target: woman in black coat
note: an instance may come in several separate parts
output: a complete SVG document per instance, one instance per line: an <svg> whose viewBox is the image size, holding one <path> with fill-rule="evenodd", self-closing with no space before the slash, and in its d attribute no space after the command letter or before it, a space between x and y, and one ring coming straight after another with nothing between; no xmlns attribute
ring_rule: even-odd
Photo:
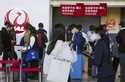
<svg viewBox="0 0 125 82"><path fill-rule="evenodd" d="M95 45L95 57L94 62L96 66L97 64L98 69L98 73L97 78L98 78L97 82L114 82L114 76L113 72L112 63L110 55L109 40L108 36L106 34L106 30L102 27L104 26L99 26L96 30L97 35L101 38L98 38L98 39Z"/></svg>
<svg viewBox="0 0 125 82"><path fill-rule="evenodd" d="M8 60L8 57L9 59L11 54L9 54L11 51L11 47L12 47L11 43L11 39L9 34L7 30L5 30L7 29L3 27L1 33L1 38L3 46L2 51L3 49L3 60Z"/></svg>
<svg viewBox="0 0 125 82"><path fill-rule="evenodd" d="M8 32L7 27L3 27L1 31L1 38L2 48L3 56L3 60L7 60L11 59L9 60L16 59L17 59L17 55L14 50L13 38L11 37L13 37L9 31Z"/></svg>

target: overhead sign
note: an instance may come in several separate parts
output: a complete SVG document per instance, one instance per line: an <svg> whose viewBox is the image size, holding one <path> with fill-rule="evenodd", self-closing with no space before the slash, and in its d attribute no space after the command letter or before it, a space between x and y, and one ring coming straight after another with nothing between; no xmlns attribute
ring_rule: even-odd
<svg viewBox="0 0 125 82"><path fill-rule="evenodd" d="M98 5L85 5L81 3L77 3L79 4L73 5L64 4L59 7L60 14L64 16L106 16L107 14L107 4L105 3L101 3Z"/></svg>

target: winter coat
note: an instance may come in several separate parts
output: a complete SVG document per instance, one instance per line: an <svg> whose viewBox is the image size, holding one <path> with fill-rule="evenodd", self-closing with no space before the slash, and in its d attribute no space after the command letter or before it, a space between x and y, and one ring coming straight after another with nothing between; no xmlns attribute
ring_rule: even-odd
<svg viewBox="0 0 125 82"><path fill-rule="evenodd" d="M107 77L113 75L113 71L112 66L110 54L109 41L108 37L106 36L97 41L96 45L95 46L95 57L94 62L96 66L97 64L98 70L98 77L102 77L100 78Z"/></svg>

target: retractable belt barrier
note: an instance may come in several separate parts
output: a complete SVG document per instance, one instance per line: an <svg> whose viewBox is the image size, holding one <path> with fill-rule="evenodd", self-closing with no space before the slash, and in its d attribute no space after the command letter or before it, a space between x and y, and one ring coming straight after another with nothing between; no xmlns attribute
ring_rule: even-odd
<svg viewBox="0 0 125 82"><path fill-rule="evenodd" d="M19 72L21 75L20 75L20 82L22 82L22 79L21 78L22 78L22 72L33 73L33 72L39 72L39 79L38 80L39 80L38 82L41 82L41 72L43 72L41 71L41 67L39 66L38 67L22 67L22 65L21 65L21 60L19 59L19 60L0 60L0 62L1 64L6 64L7 65L6 68L4 67L3 66L0 69L1 72L5 72L6 73L6 76L5 77L7 78L5 80L6 80L6 82L13 82L13 80L10 80L11 78L10 78L10 74L8 73L13 72L14 73L14 72ZM16 65L19 65L19 67L16 66ZM21 66L21 67L20 66ZM13 77L12 78L13 78Z"/></svg>
<svg viewBox="0 0 125 82"><path fill-rule="evenodd" d="M0 60L0 63L3 64L20 64L21 62L21 60Z"/></svg>
<svg viewBox="0 0 125 82"><path fill-rule="evenodd" d="M14 72L19 72L20 68L14 65L18 65L21 64L21 60L0 60L0 63L3 64L10 64L11 66L11 71ZM22 67L22 72L37 72L41 71L39 67ZM0 71L4 71L4 69L6 68L2 67L1 66Z"/></svg>
<svg viewBox="0 0 125 82"><path fill-rule="evenodd" d="M26 67L24 68L23 66L22 71L23 72L29 72L27 73L32 72L40 72L42 70L40 68L36 67ZM12 67L11 71L14 72L20 72L20 68L14 68Z"/></svg>
<svg viewBox="0 0 125 82"><path fill-rule="evenodd" d="M9 64L13 67L15 67L13 66L21 63L21 60L0 60L0 64ZM2 67L0 67L0 71L2 72L5 71L6 67L5 69L2 65Z"/></svg>

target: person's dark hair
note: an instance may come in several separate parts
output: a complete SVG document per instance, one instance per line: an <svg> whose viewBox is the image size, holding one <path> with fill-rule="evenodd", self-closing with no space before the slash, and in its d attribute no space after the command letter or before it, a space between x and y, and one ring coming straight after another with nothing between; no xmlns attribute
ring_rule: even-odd
<svg viewBox="0 0 125 82"><path fill-rule="evenodd" d="M122 27L125 27L125 22L123 21L122 21L118 24Z"/></svg>
<svg viewBox="0 0 125 82"><path fill-rule="evenodd" d="M4 24L5 26L9 25L9 22L6 21Z"/></svg>
<svg viewBox="0 0 125 82"><path fill-rule="evenodd" d="M47 54L50 54L53 49L54 48L57 41L58 40L66 41L65 40L65 26L62 24L56 24L54 28L53 38L49 45L47 50Z"/></svg>
<svg viewBox="0 0 125 82"><path fill-rule="evenodd" d="M7 33L6 27L2 27L1 33L2 31L3 35L5 33Z"/></svg>
<svg viewBox="0 0 125 82"><path fill-rule="evenodd" d="M95 31L96 30L96 26L94 25L90 25L89 28L90 31Z"/></svg>
<svg viewBox="0 0 125 82"><path fill-rule="evenodd" d="M82 25L81 24L75 25L77 24L72 24L70 28L71 28L71 30L74 28L78 29L80 31L82 29Z"/></svg>
<svg viewBox="0 0 125 82"><path fill-rule="evenodd" d="M95 31L97 33L101 36L102 39L106 34L106 30L107 31L105 27L105 25L101 25L97 27Z"/></svg>
<svg viewBox="0 0 125 82"><path fill-rule="evenodd" d="M14 25L10 24L11 23L7 21L3 24L8 27L8 26L11 27Z"/></svg>
<svg viewBox="0 0 125 82"><path fill-rule="evenodd" d="M2 27L1 33L2 43L3 43L7 41L11 39L10 38L8 34L8 32L5 27Z"/></svg>
<svg viewBox="0 0 125 82"><path fill-rule="evenodd" d="M65 26L62 24L55 24L54 29L58 30L57 29L59 28L60 29L65 29Z"/></svg>
<svg viewBox="0 0 125 82"><path fill-rule="evenodd" d="M103 31L107 32L107 25L105 24L101 24L103 25L99 25L105 30Z"/></svg>
<svg viewBox="0 0 125 82"><path fill-rule="evenodd" d="M43 28L44 27L43 23L40 23L38 24L39 28Z"/></svg>
<svg viewBox="0 0 125 82"><path fill-rule="evenodd" d="M72 28L70 24L67 29L67 31L71 31Z"/></svg>
<svg viewBox="0 0 125 82"><path fill-rule="evenodd" d="M29 29L31 33L31 34L35 35L36 34L36 30L34 26L30 24L29 25Z"/></svg>
<svg viewBox="0 0 125 82"><path fill-rule="evenodd" d="M61 40L65 41L65 26L62 24L56 24L54 27L53 39L54 41Z"/></svg>
<svg viewBox="0 0 125 82"><path fill-rule="evenodd" d="M71 24L70 26L69 24L69 29L72 30L72 29L77 27L77 25L75 24Z"/></svg>
<svg viewBox="0 0 125 82"><path fill-rule="evenodd" d="M72 35L72 25L69 25L67 29L66 30L67 37L67 41L71 41L73 33Z"/></svg>
<svg viewBox="0 0 125 82"><path fill-rule="evenodd" d="M79 24L75 27L80 31L82 30L82 26L83 25Z"/></svg>

